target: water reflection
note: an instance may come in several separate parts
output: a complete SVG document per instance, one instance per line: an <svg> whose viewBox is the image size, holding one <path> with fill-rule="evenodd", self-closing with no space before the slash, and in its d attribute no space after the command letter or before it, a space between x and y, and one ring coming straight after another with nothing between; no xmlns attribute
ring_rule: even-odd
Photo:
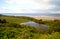
<svg viewBox="0 0 60 39"><path fill-rule="evenodd" d="M46 30L48 30L48 26L47 26L43 24L39 24L32 21L28 21L30 22L24 22L20 24L22 24L29 25L39 29Z"/></svg>

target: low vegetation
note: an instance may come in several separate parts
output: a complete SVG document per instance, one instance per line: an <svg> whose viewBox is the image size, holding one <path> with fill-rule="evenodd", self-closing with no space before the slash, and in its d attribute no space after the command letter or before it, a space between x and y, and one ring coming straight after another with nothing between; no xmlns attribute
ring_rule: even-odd
<svg viewBox="0 0 60 39"><path fill-rule="evenodd" d="M42 19L38 20L33 18L27 17L22 17L24 16L19 17L9 16L0 16L0 39L60 39L60 20L46 21L42 21ZM39 30L34 27L27 25L20 25L20 23L24 22L28 22L26 21L33 21L40 24L44 24L48 26L49 28L49 30L45 31Z"/></svg>

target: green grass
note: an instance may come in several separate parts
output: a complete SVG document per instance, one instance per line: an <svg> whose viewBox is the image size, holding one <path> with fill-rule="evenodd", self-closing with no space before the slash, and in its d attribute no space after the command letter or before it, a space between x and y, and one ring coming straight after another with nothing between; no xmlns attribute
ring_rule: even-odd
<svg viewBox="0 0 60 39"><path fill-rule="evenodd" d="M21 24L19 23L30 21L21 17L16 17L10 16L12 17L8 16L1 16L0 19L6 19L8 21L6 22L14 23Z"/></svg>
<svg viewBox="0 0 60 39"><path fill-rule="evenodd" d="M1 16L0 18L2 21L3 22L3 18L4 19L7 21L3 23L1 23L1 20L0 23L0 39L60 39L60 20L48 21L37 20L33 18L25 17L20 17L6 16ZM20 25L20 23L30 21L30 20L40 24L41 22L41 24L45 24L49 26L49 30L47 31L42 31L35 28L31 26L27 25Z"/></svg>
<svg viewBox="0 0 60 39"><path fill-rule="evenodd" d="M60 39L60 33L58 32L53 32L55 33L48 34L44 34L42 35L41 33L40 39Z"/></svg>
<svg viewBox="0 0 60 39"><path fill-rule="evenodd" d="M29 39L30 37L30 39L35 37L35 35L39 34L39 30L36 29L36 28L25 25L20 25L13 23L7 23L5 24L0 24L0 39Z"/></svg>
<svg viewBox="0 0 60 39"><path fill-rule="evenodd" d="M8 24L7 22L7 24L3 24L2 27L0 24L0 39L60 39L60 33L58 32L54 32L50 34L46 33L47 34L43 33L45 34L40 33L40 31L33 27L32 27L25 25L19 25L15 26L15 24ZM8 25L9 25L10 25L9 27ZM11 25L13 25L12 27Z"/></svg>

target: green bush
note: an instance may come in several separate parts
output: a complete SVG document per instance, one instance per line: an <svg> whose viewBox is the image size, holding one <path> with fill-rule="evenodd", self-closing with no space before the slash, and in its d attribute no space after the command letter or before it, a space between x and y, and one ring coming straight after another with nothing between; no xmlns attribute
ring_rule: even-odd
<svg viewBox="0 0 60 39"><path fill-rule="evenodd" d="M0 23L5 23L8 22L4 19L0 19Z"/></svg>
<svg viewBox="0 0 60 39"><path fill-rule="evenodd" d="M2 17L0 20L0 39L60 39L60 20L49 21L45 21L39 20L33 18L25 17L21 16L23 17L6 17L3 19ZM27 18L28 20L33 21L40 24L46 24L49 28L49 30L45 31L44 31L37 29L34 27L27 25L20 25L20 22L25 22ZM21 19L18 19L19 18ZM14 19L14 20L13 21L13 19ZM25 20L24 21L24 19L25 19ZM20 20L20 21L19 22L19 20Z"/></svg>

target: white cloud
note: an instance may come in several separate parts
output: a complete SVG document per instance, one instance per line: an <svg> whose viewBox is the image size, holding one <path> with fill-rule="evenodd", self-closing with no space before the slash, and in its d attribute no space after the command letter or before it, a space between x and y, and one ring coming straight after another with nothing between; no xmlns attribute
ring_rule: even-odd
<svg viewBox="0 0 60 39"><path fill-rule="evenodd" d="M33 13L37 11L35 10L45 10L50 9L55 7L52 5L50 5L48 4L49 0L6 0L5 2L9 5L11 5L6 7L1 7L1 10L5 10L12 11L17 13L21 12L19 13L30 13L28 12Z"/></svg>
<svg viewBox="0 0 60 39"><path fill-rule="evenodd" d="M25 8L27 9L23 8L16 7L18 8L14 7L2 7L4 6L0 7L0 11L4 12L4 14L6 10L8 14L10 11L16 13L32 13L35 12L30 9Z"/></svg>
<svg viewBox="0 0 60 39"><path fill-rule="evenodd" d="M3 11L7 8L5 7L0 6L0 11Z"/></svg>
<svg viewBox="0 0 60 39"><path fill-rule="evenodd" d="M43 9L41 10L47 9L49 9L53 6L48 4L49 3L45 3L49 1L47 0L39 0L41 1L37 0L35 1L33 0L8 0L6 1L8 4L12 4L19 5L20 9L22 6L22 8L26 8L37 9ZM39 1L39 3L37 2L36 1Z"/></svg>
<svg viewBox="0 0 60 39"><path fill-rule="evenodd" d="M20 5L20 7L27 8L37 9L41 9L46 8L44 9L49 8L50 8L50 5L48 4L48 0L40 0L38 4L38 2L35 2L39 0L33 1L35 0L8 0L6 1L9 5L10 4Z"/></svg>

